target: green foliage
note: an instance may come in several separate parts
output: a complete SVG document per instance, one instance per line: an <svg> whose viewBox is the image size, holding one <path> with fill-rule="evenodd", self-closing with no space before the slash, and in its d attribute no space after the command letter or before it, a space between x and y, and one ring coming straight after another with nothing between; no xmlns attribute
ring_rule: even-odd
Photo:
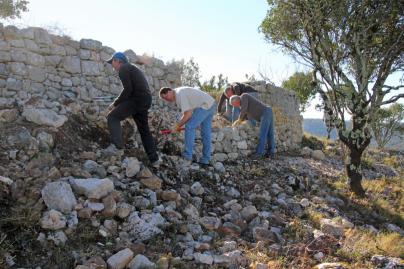
<svg viewBox="0 0 404 269"><path fill-rule="evenodd" d="M403 124L404 116L404 104L395 103L387 108L381 108L376 112L372 122L372 129L374 136L379 148L384 148L395 134L401 137L404 133L404 128Z"/></svg>
<svg viewBox="0 0 404 269"><path fill-rule="evenodd" d="M363 195L364 191L361 185L362 176L359 171L361 155L368 146L371 138L370 125L374 114L381 106L395 102L399 99L404 97L404 93L399 92L404 86L400 85L396 86L387 85L386 81L391 74L403 71L404 65L402 51L404 51L404 26L402 22L402 10L404 10L404 2L397 0L364 1L346 0L268 0L269 10L260 27L261 31L268 42L275 44L313 69L315 81L318 85L319 92L324 101L329 101L328 109L335 119L340 139L350 150L350 159L346 167L350 179L349 183L351 188L356 194ZM352 129L345 125L345 114L351 114ZM387 93L391 97L386 100Z"/></svg>
<svg viewBox="0 0 404 269"><path fill-rule="evenodd" d="M286 89L288 89L296 92L298 97L300 101L300 108L301 112L304 112L312 99L314 98L317 91L317 86L313 81L312 72L297 72L291 76L286 80L283 81L281 86Z"/></svg>
<svg viewBox="0 0 404 269"><path fill-rule="evenodd" d="M181 79L182 85L194 87L198 87L202 90L210 94L216 98L221 94L224 89L225 85L228 84L228 79L222 73L217 76L212 76L209 80L202 82L200 80L201 78L199 66L192 58L186 63L182 63L182 70Z"/></svg>
<svg viewBox="0 0 404 269"><path fill-rule="evenodd" d="M25 12L28 11L27 4L30 3L26 0L0 0L0 18L2 19L6 19L8 18L13 19L18 18L21 16L21 12Z"/></svg>
<svg viewBox="0 0 404 269"><path fill-rule="evenodd" d="M325 146L325 142L317 137L312 135L304 134L302 138L302 147L308 147L314 150L324 150Z"/></svg>
<svg viewBox="0 0 404 269"><path fill-rule="evenodd" d="M184 85L194 87L200 87L200 78L201 78L199 66L192 58L186 63L182 63L181 81L182 85Z"/></svg>

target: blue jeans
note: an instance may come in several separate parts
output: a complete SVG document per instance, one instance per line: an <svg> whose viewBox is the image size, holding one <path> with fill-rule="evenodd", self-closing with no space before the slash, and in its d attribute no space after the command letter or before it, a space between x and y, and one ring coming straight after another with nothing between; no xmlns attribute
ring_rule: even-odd
<svg viewBox="0 0 404 269"><path fill-rule="evenodd" d="M211 156L211 131L212 121L215 109L215 105L211 105L213 106L207 110L202 108L198 108L194 109L191 117L185 125L185 146L183 154L183 157L188 160L192 160L193 147L194 145L196 129L200 124L201 128L201 135L203 147L202 153L202 157L199 162L207 164L209 163Z"/></svg>
<svg viewBox="0 0 404 269"><path fill-rule="evenodd" d="M267 107L264 111L261 117L260 121L261 121L260 125L259 138L258 145L256 151L257 155L263 155L265 151L265 146L267 142L268 146L268 153L270 154L274 154L275 152L275 147L274 126L273 113L271 108Z"/></svg>

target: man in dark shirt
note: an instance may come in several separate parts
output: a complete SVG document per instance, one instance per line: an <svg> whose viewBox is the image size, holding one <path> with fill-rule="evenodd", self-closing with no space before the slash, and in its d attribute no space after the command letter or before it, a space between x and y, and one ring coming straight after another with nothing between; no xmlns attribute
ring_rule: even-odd
<svg viewBox="0 0 404 269"><path fill-rule="evenodd" d="M124 148L122 133L120 122L129 116L132 116L138 128L144 148L152 165L156 167L159 163L159 159L157 153L155 143L150 131L148 123L148 111L152 103L152 98L147 81L141 70L134 65L129 63L127 58L122 52L115 52L107 62L111 64L114 70L118 72L123 88L120 94L108 108L109 114L108 112L107 120L112 142L120 149Z"/></svg>
<svg viewBox="0 0 404 269"><path fill-rule="evenodd" d="M225 117L230 121L233 123L234 121L238 119L240 111L240 109L231 105L229 101L229 98L233 95L237 95L239 96L244 93L248 93L256 97L257 92L252 86L245 84L236 82L226 86L226 87L220 98L217 108L217 113L221 115L223 114L222 110L223 104L226 104L226 113ZM255 123L253 120L251 122L254 127Z"/></svg>
<svg viewBox="0 0 404 269"><path fill-rule="evenodd" d="M234 122L233 125L234 126L238 124L247 119L253 119L260 122L260 127L258 143L255 155L253 156L259 158L264 156L264 154L268 157L275 158L275 145L274 126L274 122L272 108L264 104L254 97L247 93L245 93L240 96L234 95L230 97L230 102L232 106L240 108L240 114L239 119ZM265 145L268 144L267 154L265 154Z"/></svg>

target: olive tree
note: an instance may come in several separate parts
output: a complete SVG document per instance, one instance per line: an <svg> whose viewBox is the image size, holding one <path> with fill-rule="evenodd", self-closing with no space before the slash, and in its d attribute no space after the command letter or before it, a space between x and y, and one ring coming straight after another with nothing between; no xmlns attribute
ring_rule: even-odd
<svg viewBox="0 0 404 269"><path fill-rule="evenodd" d="M334 117L340 140L349 148L349 155L346 161L346 168L350 189L355 193L361 196L365 194L362 184L361 159L363 151L368 147L371 139L370 122L381 106L395 102L404 96L401 91L404 85L387 85L387 80L390 75L397 72L403 74L404 48L404 2L399 0L380 0L376 1L354 0L268 0L269 9L265 18L260 26L260 31L264 34L267 41L279 46L298 60L314 70L313 80L319 85L318 91L322 97L327 96L331 103L329 110ZM352 124L349 129L345 120L346 115L350 115Z"/></svg>
<svg viewBox="0 0 404 269"><path fill-rule="evenodd" d="M0 0L0 19L5 19L9 18L12 19L20 17L21 13L22 12L24 12L28 11L27 4L30 3L26 0Z"/></svg>

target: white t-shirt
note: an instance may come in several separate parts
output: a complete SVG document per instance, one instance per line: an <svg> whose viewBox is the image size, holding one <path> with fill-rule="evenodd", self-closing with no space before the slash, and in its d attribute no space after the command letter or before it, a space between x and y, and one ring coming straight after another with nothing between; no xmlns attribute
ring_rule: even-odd
<svg viewBox="0 0 404 269"><path fill-rule="evenodd" d="M200 90L196 88L188 87L179 87L174 89L175 92L176 104L181 110L184 114L185 111L192 110L196 108L202 108L207 110L211 108L214 103L214 99L207 93Z"/></svg>

